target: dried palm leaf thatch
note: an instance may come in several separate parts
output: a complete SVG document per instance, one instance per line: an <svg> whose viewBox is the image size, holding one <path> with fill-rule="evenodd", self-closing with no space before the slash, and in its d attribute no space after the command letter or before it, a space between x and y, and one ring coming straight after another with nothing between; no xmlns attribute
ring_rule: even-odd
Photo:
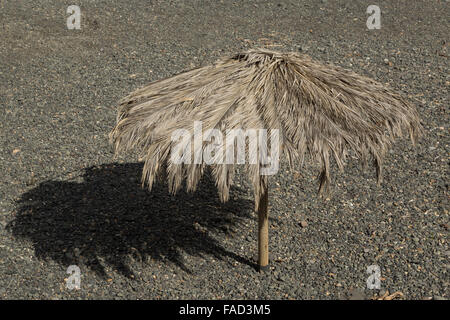
<svg viewBox="0 0 450 320"><path fill-rule="evenodd" d="M283 153L289 160L290 164L303 163L305 155L321 164L319 192L327 188L330 180L330 155L342 171L348 150L351 150L365 163L370 155L374 158L377 169L378 180L381 181L381 168L383 156L394 138L408 131L413 143L422 130L416 110L398 94L373 80L336 66L324 65L294 53L283 53L261 49L257 49L220 59L216 63L179 74L172 77L154 82L132 93L120 101L117 124L109 136L117 152L135 147L142 149L141 157L145 162L142 179L150 189L159 172L166 171L171 191L175 193L186 178L188 191L194 190L205 168L206 163L176 164L171 161L170 154L175 142L170 137L176 129L184 129L193 133L194 121L201 121L203 132L215 128L225 132L232 129L278 129ZM221 201L227 201L235 169L235 164L212 164L212 173L215 178ZM260 165L245 163L254 186L256 208L266 187L267 179L260 174ZM208 143L194 145L192 157L204 151ZM191 141L187 141L185 148L191 148ZM224 138L223 147L227 147ZM258 153L258 164L261 159Z"/></svg>

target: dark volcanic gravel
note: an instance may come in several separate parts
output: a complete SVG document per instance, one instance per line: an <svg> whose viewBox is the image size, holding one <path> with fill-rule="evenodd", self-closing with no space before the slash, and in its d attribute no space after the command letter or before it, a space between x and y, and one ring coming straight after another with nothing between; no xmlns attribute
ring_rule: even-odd
<svg viewBox="0 0 450 320"><path fill-rule="evenodd" d="M97 1L90 0L78 1L82 11L81 30L67 30L66 23L68 1L0 1L0 135L0 299L225 299L328 299L369 298L386 293L402 292L404 299L447 299L449 295L449 125L448 1L376 1L382 10L381 30L368 30L366 9L373 1L214 1ZM129 92L147 83L215 60L220 56L253 47L263 47L306 53L320 61L334 63L389 84L417 105L426 133L414 148L406 139L399 139L385 159L385 182L377 188L373 169L362 170L356 160L349 162L344 173L333 170L334 188L329 198L321 199L317 196L317 168L311 163L293 171L284 165L276 177L271 179L270 204L270 273L255 273L256 229L252 191L244 175L238 175L229 203L220 204L214 184L207 175L196 193L171 196L162 182L151 193L140 188L141 165L133 153L114 159L107 137L115 122L115 103ZM81 269L81 289L66 289L67 268L75 264ZM379 265L381 273L381 290L366 288L369 265Z"/></svg>

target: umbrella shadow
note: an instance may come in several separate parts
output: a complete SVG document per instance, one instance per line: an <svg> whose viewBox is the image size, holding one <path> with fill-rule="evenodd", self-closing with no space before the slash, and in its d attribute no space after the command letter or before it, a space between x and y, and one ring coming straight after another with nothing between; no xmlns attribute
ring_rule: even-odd
<svg viewBox="0 0 450 320"><path fill-rule="evenodd" d="M7 226L14 236L30 240L33 244L36 256L42 259L51 259L65 266L80 264L86 266L101 276L106 277L105 266L110 266L130 278L133 274L127 262L131 256L147 261L153 259L172 262L187 272L191 272L184 262L184 255L201 256L209 255L222 260L228 258L255 267L255 263L226 249L212 236L221 232L226 233L238 226L239 222L249 218L252 211L252 201L243 199L244 190L233 187L230 193L230 200L224 204L220 203L214 181L207 172L202 179L196 192L187 194L183 189L174 196L169 193L166 183L155 183L151 193L141 187L140 178L143 164L135 163L120 164L114 163L84 169L82 182L64 181L46 181L21 196L16 218Z"/></svg>

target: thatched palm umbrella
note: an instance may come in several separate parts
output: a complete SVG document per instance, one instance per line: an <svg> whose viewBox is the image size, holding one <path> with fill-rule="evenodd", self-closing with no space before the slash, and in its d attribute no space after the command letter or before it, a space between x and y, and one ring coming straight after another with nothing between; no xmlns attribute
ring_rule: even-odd
<svg viewBox="0 0 450 320"><path fill-rule="evenodd" d="M414 107L397 94L375 81L339 67L320 64L305 56L258 49L223 58L213 64L182 73L166 79L154 82L132 93L121 100L116 125L110 135L116 151L138 147L142 150L141 157L145 162L142 179L150 189L156 177L161 173L167 173L170 191L174 193L180 188L182 181L186 178L188 191L194 191L207 163L193 160L197 156L203 154L212 140L209 133L204 142L191 144L195 134L194 121L201 121L203 131L218 129L224 133L232 129L266 129L272 132L279 130L280 145L270 139L271 149L278 148L288 159L290 164L302 163L305 155L321 164L319 193L326 189L330 180L330 155L342 171L347 152L352 151L365 163L369 157L373 157L377 170L378 182L381 178L381 165L383 156L393 139L406 131L414 142L421 130L419 119ZM262 270L268 266L268 176L262 174L263 155L257 152L257 162L245 164L254 187L255 209L258 213L259 249L258 263ZM212 172L222 201L227 201L235 170L235 163L212 162ZM170 157L177 142L172 138L175 130L186 130L193 135L181 142L182 151L188 151L188 163L178 163ZM225 150L235 143L223 140L213 140ZM245 148L255 156L255 149Z"/></svg>

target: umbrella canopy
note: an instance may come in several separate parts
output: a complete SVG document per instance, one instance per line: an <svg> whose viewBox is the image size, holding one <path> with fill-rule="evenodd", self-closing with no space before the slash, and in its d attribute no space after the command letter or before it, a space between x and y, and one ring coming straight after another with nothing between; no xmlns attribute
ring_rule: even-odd
<svg viewBox="0 0 450 320"><path fill-rule="evenodd" d="M232 130L241 130L247 133L252 129L267 130L268 142L252 149L247 142L244 146L250 161L244 162L254 187L256 211L267 211L267 176L263 165L276 160L273 156L286 156L291 165L301 164L306 156L321 164L319 191L326 190L330 180L330 157L333 157L338 167L343 169L347 153L354 152L365 164L370 156L374 159L380 181L383 156L395 138L406 131L414 142L422 130L415 108L398 94L373 80L336 66L319 64L308 57L292 53L282 53L261 49L257 49L223 58L213 64L181 73L172 77L154 82L132 93L120 101L117 124L109 136L117 151L138 147L141 151L141 158L145 161L142 180L150 189L157 176L161 173L167 174L170 190L175 193L185 179L188 191L194 191L206 165L211 165L221 201L227 201L233 177L237 161L223 161L228 152L233 152L231 159L236 159L236 139L218 139L217 130L227 136ZM183 161L175 161L173 157L175 149L184 154ZM260 227L267 229L267 212L264 218L260 213ZM190 133L183 139L174 139L174 133ZM208 151L211 155L209 161L199 161ZM200 129L202 134L200 141L195 139ZM268 149L274 150L271 156L267 156ZM211 144L217 148L211 153Z"/></svg>

